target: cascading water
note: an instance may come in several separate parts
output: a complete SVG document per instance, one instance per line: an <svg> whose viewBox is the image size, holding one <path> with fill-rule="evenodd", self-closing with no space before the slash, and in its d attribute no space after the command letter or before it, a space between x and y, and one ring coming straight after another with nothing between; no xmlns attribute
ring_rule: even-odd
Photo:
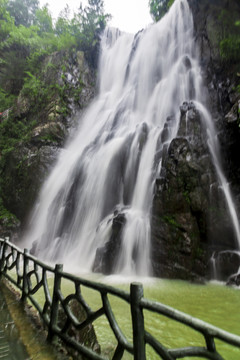
<svg viewBox="0 0 240 360"><path fill-rule="evenodd" d="M151 210L155 180L161 169L161 155L164 147L168 146L177 133L180 119L179 106L186 100L195 100L198 104L203 102L202 93L201 71L197 60L193 37L193 21L187 0L176 0L169 12L161 21L135 36L107 28L102 38L99 71L99 94L82 119L76 136L61 154L57 163L41 192L39 201L34 213L31 227L27 235L25 244L30 245L36 240L37 256L51 260L64 261L87 271L91 270L95 261L96 251L109 241L112 233L112 221L120 214L125 218L122 225L118 256L112 271L118 273L147 275L151 273L150 258ZM205 108L201 105L209 132L209 146L217 164L219 163L216 148L213 144L214 130L208 122ZM166 122L170 115L174 120L163 144L160 139Z"/></svg>

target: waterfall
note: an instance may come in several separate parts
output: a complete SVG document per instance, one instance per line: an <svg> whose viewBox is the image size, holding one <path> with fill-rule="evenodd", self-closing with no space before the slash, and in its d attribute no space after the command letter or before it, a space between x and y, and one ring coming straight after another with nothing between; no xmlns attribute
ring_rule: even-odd
<svg viewBox="0 0 240 360"><path fill-rule="evenodd" d="M97 251L111 241L113 222L121 215L120 237L117 237L118 255L111 272L126 274L134 274L147 275L151 273L150 255L151 219L151 211L155 181L161 169L161 158L164 147L168 146L177 134L180 117L179 107L184 101L193 100L200 104L204 103L202 80L193 37L193 19L187 0L176 0L170 10L160 22L135 35L122 33L118 30L107 28L102 36L99 66L99 93L79 122L79 127L75 136L61 153L57 163L42 189L25 242L29 247L34 241L38 256L45 259L69 263L83 271L90 271L93 267ZM162 143L161 138L168 117L174 119ZM211 148L214 129L209 125L209 143Z"/></svg>

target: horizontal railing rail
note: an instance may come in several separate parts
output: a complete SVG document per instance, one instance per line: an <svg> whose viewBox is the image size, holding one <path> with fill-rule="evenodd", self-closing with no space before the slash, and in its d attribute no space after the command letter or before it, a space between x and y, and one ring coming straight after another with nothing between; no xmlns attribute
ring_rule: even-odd
<svg viewBox="0 0 240 360"><path fill-rule="evenodd" d="M38 312L48 332L48 340L50 341L57 335L66 345L89 359L102 360L107 359L97 351L83 343L80 339L72 335L73 331L77 332L81 331L98 319L105 316L116 340L116 345L112 354L107 358L115 360L122 359L126 353L131 354L135 360L146 360L146 345L150 346L155 352L157 357L164 360L174 360L189 357L198 357L213 360L224 360L217 350L216 339L240 349L240 337L220 329L168 306L144 298L142 284L134 283L130 284L130 293L108 285L81 278L63 271L63 265L58 265L51 267L30 254L25 248L24 252L6 239L0 239L0 276L3 276L16 286L21 292L22 301L29 299ZM146 330L144 316L146 310L164 316L191 328L203 336L205 347L195 346L172 349L165 347L162 343ZM115 317L109 298L112 296L122 300L129 306L131 311L132 341L126 337ZM82 287L96 291L101 300L101 304L95 311L90 307L83 294ZM70 281L74 290L64 296L62 288L64 281ZM84 315L80 320L78 313L72 306L73 302L82 308ZM37 301L34 295L40 291L42 295L42 301ZM49 284L49 278L53 279L53 288Z"/></svg>

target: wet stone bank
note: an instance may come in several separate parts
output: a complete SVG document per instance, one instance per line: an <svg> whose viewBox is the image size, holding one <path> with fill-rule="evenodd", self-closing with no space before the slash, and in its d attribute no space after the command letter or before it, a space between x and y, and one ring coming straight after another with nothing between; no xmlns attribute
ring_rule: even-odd
<svg viewBox="0 0 240 360"><path fill-rule="evenodd" d="M14 290L9 288L7 283L1 280L0 285L0 359L7 360L65 360L70 359L66 355L57 350L52 346L46 343L46 335L43 330L36 314L31 313L31 306L24 307L20 301L19 296Z"/></svg>

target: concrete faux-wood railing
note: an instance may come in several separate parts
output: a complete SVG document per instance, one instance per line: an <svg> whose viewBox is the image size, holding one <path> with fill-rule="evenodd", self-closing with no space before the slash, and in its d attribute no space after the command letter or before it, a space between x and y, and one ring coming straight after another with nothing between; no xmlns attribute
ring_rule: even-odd
<svg viewBox="0 0 240 360"><path fill-rule="evenodd" d="M114 360L123 359L125 353L131 353L135 360L146 360L146 344L155 350L158 358L165 360L174 360L186 357L199 357L212 360L223 360L223 357L216 351L215 338L240 349L240 336L229 333L200 320L162 304L148 300L143 297L143 286L138 283L131 283L129 293L107 285L91 281L63 272L63 266L57 264L54 268L40 261L25 250L23 251L5 239L0 239L0 275L5 277L21 291L21 300L29 299L39 313L42 320L48 331L48 341L52 340L54 336L58 337L68 346L74 349L87 358L97 360L107 359L79 342L69 334L69 330L73 328L77 330L83 329L101 316L106 316L110 327L117 341L117 345L111 358ZM145 329L144 316L143 311L148 311L163 315L187 326L201 334L205 341L205 347L196 346L176 349L168 349ZM131 311L132 333L133 342L129 341L121 330L119 325L115 318L109 299L112 295L123 300L129 304ZM95 311L90 308L81 291L82 286L97 291L101 298L101 306ZM72 311L70 304L72 300L77 301L84 310L86 315L84 321L79 321ZM70 281L74 286L74 292L65 297L62 292L61 285L64 280ZM42 306L33 296L42 288L44 295L44 300ZM51 274L54 278L54 285L51 293L47 279ZM59 321L60 308L64 313L65 317L64 323Z"/></svg>

